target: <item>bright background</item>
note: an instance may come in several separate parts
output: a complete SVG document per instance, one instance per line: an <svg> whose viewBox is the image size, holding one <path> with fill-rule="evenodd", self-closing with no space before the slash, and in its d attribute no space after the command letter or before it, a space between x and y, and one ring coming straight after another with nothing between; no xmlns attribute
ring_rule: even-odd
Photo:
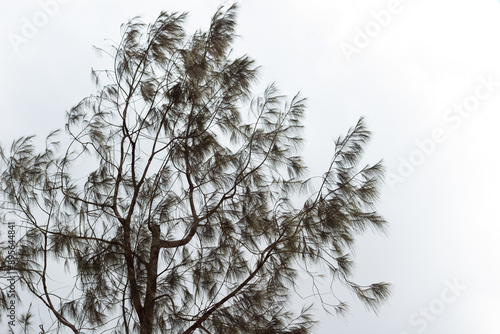
<svg viewBox="0 0 500 334"><path fill-rule="evenodd" d="M383 158L389 174L380 204L380 211L390 223L389 236L369 234L359 238L356 254L357 269L355 279L359 284L386 281L394 284L393 296L377 315L366 311L359 302L353 302L350 314L343 318L329 317L317 306L317 317L321 320L316 333L455 334L475 333L498 334L500 255L498 206L500 182L499 134L500 86L500 4L495 0L338 0L334 1L318 0L248 0L240 2L237 54L248 53L262 66L261 84L276 82L284 94L293 95L299 90L309 98L305 154L312 174L320 174L327 168L333 147L333 139L342 134L364 114L374 135L367 152L367 161L375 162ZM51 129L63 127L65 111L94 91L90 79L90 67L99 68L106 62L96 56L92 46L106 46L106 39L119 40L120 24L139 14L148 23L162 10L190 12L189 29L206 28L219 2L196 0L173 1L47 0L34 1L0 0L0 142L3 147L20 135L37 134L42 139ZM448 109L469 100L479 86L486 93L481 78L490 79L492 93L455 127L444 119ZM428 154L419 153L418 142L427 142L435 129L441 129L447 140L427 147ZM395 8L383 27L375 19L391 8ZM463 288L455 296L445 282L455 283ZM23 31L28 22L38 23L37 31ZM367 30L371 36L360 42L359 33ZM346 57L346 45L356 49L356 53ZM418 160L418 166L407 167L411 157ZM443 303L443 293L455 301ZM53 13L43 22L44 11ZM403 178L400 171L412 168ZM430 308L427 320L423 314Z"/></svg>

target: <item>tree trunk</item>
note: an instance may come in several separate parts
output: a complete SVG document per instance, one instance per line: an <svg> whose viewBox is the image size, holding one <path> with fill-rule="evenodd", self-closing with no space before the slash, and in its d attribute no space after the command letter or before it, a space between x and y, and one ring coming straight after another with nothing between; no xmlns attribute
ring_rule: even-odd
<svg viewBox="0 0 500 334"><path fill-rule="evenodd" d="M157 283L158 261L160 249L160 229L159 225L153 225L151 229L152 234L152 238L150 250L150 258L147 267L147 279L146 294L144 304L144 316L141 320L140 327L140 334L152 334L153 330L154 322L155 300L157 287Z"/></svg>

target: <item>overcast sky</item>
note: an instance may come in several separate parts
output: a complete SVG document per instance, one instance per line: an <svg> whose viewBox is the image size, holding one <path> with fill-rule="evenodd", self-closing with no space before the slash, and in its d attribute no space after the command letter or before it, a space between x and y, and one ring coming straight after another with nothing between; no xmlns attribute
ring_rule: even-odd
<svg viewBox="0 0 500 334"><path fill-rule="evenodd" d="M261 84L276 82L284 94L293 95L299 90L309 99L305 154L312 174L319 174L327 168L334 140L364 115L374 136L367 150L367 162L385 160L388 176L379 208L390 224L388 236L369 234L358 239L356 255L356 281L360 283L387 281L394 284L393 296L377 315L366 311L360 303L353 302L350 314L343 318L328 317L318 309L319 333L441 334L498 333L500 262L500 220L498 216L500 180L500 131L500 3L496 0L300 0L240 0L237 52L250 54L262 67ZM161 10L190 12L189 28L206 27L219 2L196 0L173 1L169 0L116 1L102 0L0 0L0 143L4 146L14 138L28 134L45 136L51 129L63 127L64 112L94 90L90 80L90 67L99 68L104 62L96 56L91 46L106 46L106 39L118 40L120 24L137 15L151 22Z"/></svg>

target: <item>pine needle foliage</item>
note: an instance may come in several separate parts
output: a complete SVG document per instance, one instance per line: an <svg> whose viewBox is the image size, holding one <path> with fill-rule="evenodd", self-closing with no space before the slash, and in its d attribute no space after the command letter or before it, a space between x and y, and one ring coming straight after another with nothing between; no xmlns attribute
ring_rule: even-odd
<svg viewBox="0 0 500 334"><path fill-rule="evenodd" d="M271 84L260 97L253 97L252 87L257 77L257 66L249 56L233 57L231 51L235 36L237 5L218 8L207 31L200 30L188 36L184 29L186 14L164 12L149 26L136 18L122 26L122 39L107 52L114 61L113 69L92 72L98 92L84 99L67 113L66 133L71 140L61 149L57 131L49 135L44 149L37 151L34 137L22 137L0 151L2 211L17 217L27 228L17 242L18 260L15 266L22 287L41 302L53 316L54 324L43 324L46 332L101 333L106 329L115 328L114 333L310 333L315 323L307 306L298 315L291 311L289 302L301 273L316 275L306 268L316 265L323 267L333 279L343 284L370 308L375 309L389 297L389 286L383 282L362 287L351 280L352 259L348 256L357 235L368 228L383 231L386 221L374 211L384 169L380 163L362 168L358 166L370 134L362 118L345 136L338 137L330 166L323 176L307 179L305 163L300 156L305 99L298 95L288 100ZM62 263L70 274L72 291L64 295L58 292L48 273L56 262ZM2 243L1 267L7 269L7 243ZM339 312L346 311L346 304L341 300L333 307ZM32 324L34 317L25 314L23 322ZM0 307L6 308L6 296L2 293ZM81 169L92 169L81 176Z"/></svg>

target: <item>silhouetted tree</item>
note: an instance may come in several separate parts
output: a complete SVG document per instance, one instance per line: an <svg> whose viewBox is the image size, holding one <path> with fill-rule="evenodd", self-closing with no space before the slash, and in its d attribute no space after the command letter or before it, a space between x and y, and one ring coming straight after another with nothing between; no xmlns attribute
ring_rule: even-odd
<svg viewBox="0 0 500 334"><path fill-rule="evenodd" d="M298 316L291 312L289 299L297 285L300 272L316 277L310 266L321 266L331 278L343 284L370 307L375 308L388 297L388 285L383 282L362 287L350 280L351 261L348 254L357 234L369 227L382 231L386 222L374 210L383 169L380 163L362 168L357 166L370 135L362 120L336 141L330 166L320 178L306 178L306 167L300 155L302 122L306 101L298 95L288 101L271 84L260 97L252 97L251 88L257 77L255 62L247 56L232 58L231 47L235 37L236 9L235 5L219 9L213 17L209 29L186 36L184 29L185 14L163 12L154 23L147 26L135 18L123 26L122 40L107 53L115 60L112 70L92 71L98 91L80 102L67 113L66 137L55 132L48 136L45 149L37 150L34 137L22 137L0 152L2 161L1 180L3 212L15 216L22 232L17 243L18 284L43 304L53 316L54 323L43 324L47 333L65 328L75 333L101 332L114 327L117 333L308 333L314 324L306 306ZM55 274L70 280L71 291L62 292L52 280ZM6 270L8 243L2 243L1 266ZM340 300L334 307L339 312L345 311L346 304ZM3 286L1 296L2 308L6 307L7 297ZM57 263L65 264L65 274Z"/></svg>

